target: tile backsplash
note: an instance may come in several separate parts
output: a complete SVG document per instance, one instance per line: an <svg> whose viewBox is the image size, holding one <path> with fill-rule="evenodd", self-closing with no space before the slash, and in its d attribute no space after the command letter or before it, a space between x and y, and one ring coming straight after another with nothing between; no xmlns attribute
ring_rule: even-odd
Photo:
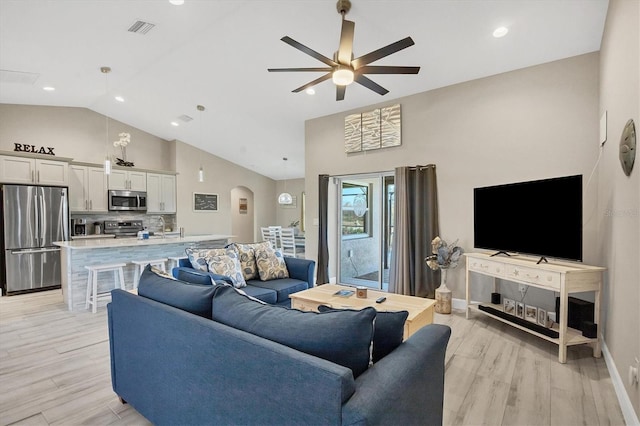
<svg viewBox="0 0 640 426"><path fill-rule="evenodd" d="M142 220L144 227L153 232L160 232L162 227L162 222L159 217L164 218L166 229L173 231L177 231L176 216L175 214L151 214L130 212L124 213L117 213L102 214L94 214L90 215L84 214L71 214L70 219L86 219L87 226L86 229L87 234L94 234L94 227L96 222L101 224L106 220L128 221L135 220Z"/></svg>

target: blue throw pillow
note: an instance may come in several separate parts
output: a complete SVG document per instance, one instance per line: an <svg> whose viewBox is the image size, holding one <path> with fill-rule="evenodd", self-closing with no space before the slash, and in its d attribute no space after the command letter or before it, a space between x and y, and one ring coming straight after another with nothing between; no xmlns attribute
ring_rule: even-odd
<svg viewBox="0 0 640 426"><path fill-rule="evenodd" d="M232 286L216 286L212 304L212 320L282 344L305 353L319 357L351 369L355 378L369 367L371 341L373 336L373 322L376 316L375 308L368 308L358 311L347 311L336 313L339 315L328 315L263 304L239 294Z"/></svg>
<svg viewBox="0 0 640 426"><path fill-rule="evenodd" d="M212 305L212 297L216 286L208 285L197 285L161 276L152 272L148 264L140 278L137 295L151 299L206 318L211 319Z"/></svg>
<svg viewBox="0 0 640 426"><path fill-rule="evenodd" d="M405 322L408 316L408 311L403 311L387 312L381 311L377 313L374 326L373 345L372 358L374 363L378 361L396 349L403 342L404 328ZM320 305L317 310L322 313L327 312L332 312L345 311L340 309L335 309L324 305Z"/></svg>

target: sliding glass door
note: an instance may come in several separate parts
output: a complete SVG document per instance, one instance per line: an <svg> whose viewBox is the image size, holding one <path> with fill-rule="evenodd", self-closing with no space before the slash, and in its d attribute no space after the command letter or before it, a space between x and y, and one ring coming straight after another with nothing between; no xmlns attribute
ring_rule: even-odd
<svg viewBox="0 0 640 426"><path fill-rule="evenodd" d="M338 274L340 284L352 285L387 290L391 255L391 244L393 237L394 211L394 177L392 173L377 173L379 174L356 175L335 179L338 186L338 216L339 220Z"/></svg>

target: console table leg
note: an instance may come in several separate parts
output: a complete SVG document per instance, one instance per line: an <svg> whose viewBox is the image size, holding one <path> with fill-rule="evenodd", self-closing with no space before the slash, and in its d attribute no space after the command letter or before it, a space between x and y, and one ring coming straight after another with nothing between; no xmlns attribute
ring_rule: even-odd
<svg viewBox="0 0 640 426"><path fill-rule="evenodd" d="M563 364L566 363L567 350L567 346L565 345L559 345L559 357L558 355L559 362Z"/></svg>

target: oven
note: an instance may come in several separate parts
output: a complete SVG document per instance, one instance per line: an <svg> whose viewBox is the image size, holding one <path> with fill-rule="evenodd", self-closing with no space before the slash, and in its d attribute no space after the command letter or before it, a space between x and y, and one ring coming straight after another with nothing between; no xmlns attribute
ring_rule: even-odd
<svg viewBox="0 0 640 426"><path fill-rule="evenodd" d="M147 211L147 193L139 191L117 190L108 190L108 203L109 201L108 209L111 211Z"/></svg>

